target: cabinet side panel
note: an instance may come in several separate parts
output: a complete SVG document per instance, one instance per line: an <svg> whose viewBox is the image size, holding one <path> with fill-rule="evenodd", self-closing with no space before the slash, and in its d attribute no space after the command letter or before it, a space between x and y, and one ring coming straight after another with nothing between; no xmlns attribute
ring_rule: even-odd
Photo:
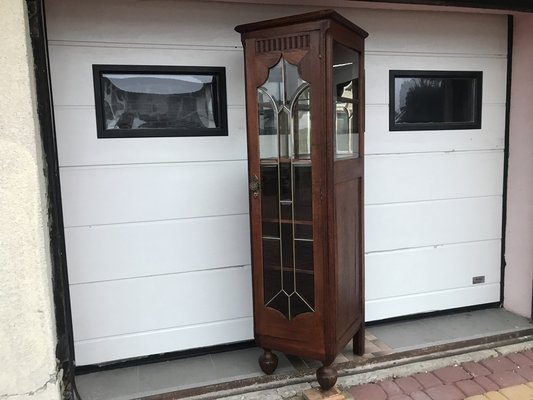
<svg viewBox="0 0 533 400"><path fill-rule="evenodd" d="M357 205L360 201L360 190L361 178L357 178L335 184L336 241L337 277L336 275L337 293L336 340L354 335L357 329L356 322L361 313L361 295L358 281L360 277L356 263L357 257L357 233L358 209ZM354 330L349 335L347 330Z"/></svg>

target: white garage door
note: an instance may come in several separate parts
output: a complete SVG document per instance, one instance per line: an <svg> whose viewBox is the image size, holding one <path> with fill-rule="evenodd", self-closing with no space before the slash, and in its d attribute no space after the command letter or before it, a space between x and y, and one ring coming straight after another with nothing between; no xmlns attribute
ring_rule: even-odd
<svg viewBox="0 0 533 400"><path fill-rule="evenodd" d="M366 225L366 317L368 321L500 301L501 247L506 71L506 16L481 16L447 13L429 14L403 13L385 13L361 26L371 32L367 42L366 67L365 221ZM424 70L483 71L483 81L481 130L392 131L388 130L389 70ZM484 277L484 283L474 283L473 277ZM357 18L355 11L348 15Z"/></svg>
<svg viewBox="0 0 533 400"><path fill-rule="evenodd" d="M48 0L47 5L50 56L77 365L83 365L252 339L252 319L243 64L239 35L232 30L238 24L306 11L312 8L190 2L72 1ZM342 13L371 33L367 42L366 237L367 320L372 320L499 300L499 268L505 93L505 58L506 32L505 17L341 9ZM92 76L92 64L226 66L229 137L185 138L97 139ZM421 69L478 70L484 73L482 130L471 131L388 132L388 69ZM485 284L472 285L472 276L485 276Z"/></svg>

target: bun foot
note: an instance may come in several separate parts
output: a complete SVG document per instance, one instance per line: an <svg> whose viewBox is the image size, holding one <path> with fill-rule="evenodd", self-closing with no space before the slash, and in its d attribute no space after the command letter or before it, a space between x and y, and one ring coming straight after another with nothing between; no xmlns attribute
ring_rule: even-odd
<svg viewBox="0 0 533 400"><path fill-rule="evenodd" d="M270 350L265 349L263 354L259 358L259 364L262 370L265 374L270 375L274 372L277 367L278 363L278 357Z"/></svg>
<svg viewBox="0 0 533 400"><path fill-rule="evenodd" d="M330 366L323 366L317 370L316 374L317 380L322 390L326 391L332 388L335 384L337 380L337 373L336 369Z"/></svg>

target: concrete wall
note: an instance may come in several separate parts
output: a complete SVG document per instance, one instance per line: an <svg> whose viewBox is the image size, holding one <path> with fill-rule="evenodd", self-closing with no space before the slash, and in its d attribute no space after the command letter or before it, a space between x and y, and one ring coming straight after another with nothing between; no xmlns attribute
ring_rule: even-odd
<svg viewBox="0 0 533 400"><path fill-rule="evenodd" d="M533 46L531 40L533 36L533 14L516 14L514 24L514 37L510 126L507 218L505 255L507 264L505 274L505 295L504 306L509 310L528 317L531 316L533 264L533 179L532 175L533 167L533 95Z"/></svg>
<svg viewBox="0 0 533 400"><path fill-rule="evenodd" d="M50 269L49 240L47 232L47 216L41 145L37 125L31 49L29 41L27 14L24 0L1 0L0 5L0 76L0 108L1 112L0 125L0 398L19 399L60 399L55 359L55 337Z"/></svg>

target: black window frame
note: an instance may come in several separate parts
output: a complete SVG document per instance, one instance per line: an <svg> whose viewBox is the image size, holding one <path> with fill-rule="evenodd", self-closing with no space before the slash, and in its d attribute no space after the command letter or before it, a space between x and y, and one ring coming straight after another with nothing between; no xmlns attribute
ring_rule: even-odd
<svg viewBox="0 0 533 400"><path fill-rule="evenodd" d="M141 65L93 64L93 77L97 126L97 138L135 138L158 137L194 137L217 136L228 136L226 78L226 67L196 66L177 66ZM123 74L172 75L212 75L215 82L216 92L213 101L213 112L219 123L219 127L213 128L178 129L172 128L146 128L124 129L106 129L104 121L102 79L102 74Z"/></svg>
<svg viewBox="0 0 533 400"><path fill-rule="evenodd" d="M389 131L408 131L431 130L458 130L481 129L483 72L481 71L460 71L414 70L389 70ZM395 123L395 111L396 107L395 98L395 78L470 78L476 81L475 91L474 108L474 122L441 122L429 123L425 122L421 123Z"/></svg>

